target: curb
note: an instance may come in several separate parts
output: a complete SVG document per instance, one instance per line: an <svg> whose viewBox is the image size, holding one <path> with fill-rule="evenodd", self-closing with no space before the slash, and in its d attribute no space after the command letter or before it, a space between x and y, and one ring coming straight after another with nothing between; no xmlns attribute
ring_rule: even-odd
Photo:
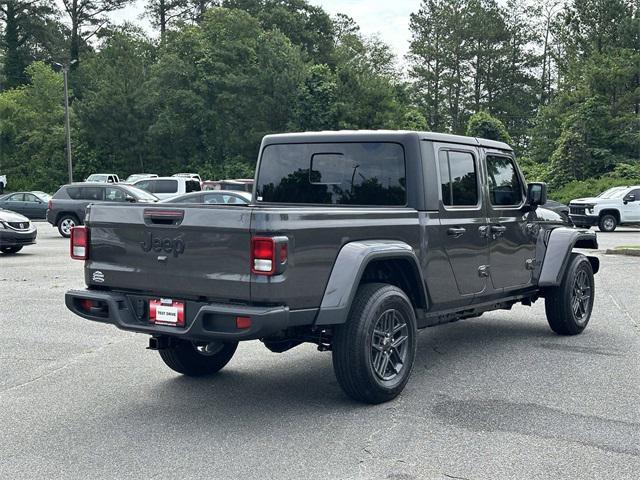
<svg viewBox="0 0 640 480"><path fill-rule="evenodd" d="M608 254L615 254L620 255L633 256L640 257L640 249L607 249L605 253Z"/></svg>

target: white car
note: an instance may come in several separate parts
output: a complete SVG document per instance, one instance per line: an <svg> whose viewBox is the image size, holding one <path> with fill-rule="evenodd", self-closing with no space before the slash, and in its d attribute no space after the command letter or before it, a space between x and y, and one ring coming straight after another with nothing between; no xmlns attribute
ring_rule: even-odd
<svg viewBox="0 0 640 480"><path fill-rule="evenodd" d="M640 186L625 186L612 188L595 197L575 199L570 202L570 218L576 226L585 227L597 225L602 232L612 232L619 225L640 223Z"/></svg>
<svg viewBox="0 0 640 480"><path fill-rule="evenodd" d="M7 180L6 175L0 175L0 194L2 194L7 185Z"/></svg>
<svg viewBox="0 0 640 480"><path fill-rule="evenodd" d="M188 177L181 177L173 176L171 177L166 177L150 178L139 180L133 183L134 186L153 194L160 199L165 199L193 192L201 191L201 185L198 180Z"/></svg>
<svg viewBox="0 0 640 480"><path fill-rule="evenodd" d="M94 183L119 183L120 181L118 175L114 174L101 173L97 174L92 174L84 181Z"/></svg>
<svg viewBox="0 0 640 480"><path fill-rule="evenodd" d="M202 180L199 174L193 173L177 173L173 175L172 176L172 177L176 177L191 178L196 180L202 184Z"/></svg>

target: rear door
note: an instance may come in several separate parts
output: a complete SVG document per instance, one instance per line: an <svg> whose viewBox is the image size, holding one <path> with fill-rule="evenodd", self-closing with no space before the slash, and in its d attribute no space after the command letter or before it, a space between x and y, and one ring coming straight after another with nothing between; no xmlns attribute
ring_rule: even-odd
<svg viewBox="0 0 640 480"><path fill-rule="evenodd" d="M445 250L456 280L459 295L472 295L481 293L486 288L488 259L488 248L486 234L486 216L481 187L479 152L474 146L452 146L437 144L438 166L440 185L440 226L439 230L440 244L445 245Z"/></svg>
<svg viewBox="0 0 640 480"><path fill-rule="evenodd" d="M525 184L512 156L508 152L485 150L485 161L488 192L489 240L489 252L491 281L495 289L508 289L526 286L531 283L537 233L536 224L530 218L528 209L525 205Z"/></svg>

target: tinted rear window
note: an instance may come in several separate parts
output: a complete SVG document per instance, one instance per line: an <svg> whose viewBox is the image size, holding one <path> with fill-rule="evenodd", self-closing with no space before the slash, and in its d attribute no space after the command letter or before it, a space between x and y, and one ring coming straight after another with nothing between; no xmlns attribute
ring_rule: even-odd
<svg viewBox="0 0 640 480"><path fill-rule="evenodd" d="M178 192L178 180L170 180L149 180L150 190L152 193L169 194Z"/></svg>
<svg viewBox="0 0 640 480"><path fill-rule="evenodd" d="M263 151L258 178L257 200L263 202L311 204L372 205L391 205L398 206L406 204L405 160L403 147L395 143L369 142L365 143L309 144L288 144L267 146Z"/></svg>

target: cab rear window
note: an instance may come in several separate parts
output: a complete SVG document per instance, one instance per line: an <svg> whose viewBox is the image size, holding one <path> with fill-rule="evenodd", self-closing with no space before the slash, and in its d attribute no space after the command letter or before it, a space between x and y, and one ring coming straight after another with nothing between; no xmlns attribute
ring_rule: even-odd
<svg viewBox="0 0 640 480"><path fill-rule="evenodd" d="M269 145L263 150L256 192L258 202L304 204L368 205L377 206L406 206L405 154L402 146L396 143L378 142L358 143L289 144Z"/></svg>

